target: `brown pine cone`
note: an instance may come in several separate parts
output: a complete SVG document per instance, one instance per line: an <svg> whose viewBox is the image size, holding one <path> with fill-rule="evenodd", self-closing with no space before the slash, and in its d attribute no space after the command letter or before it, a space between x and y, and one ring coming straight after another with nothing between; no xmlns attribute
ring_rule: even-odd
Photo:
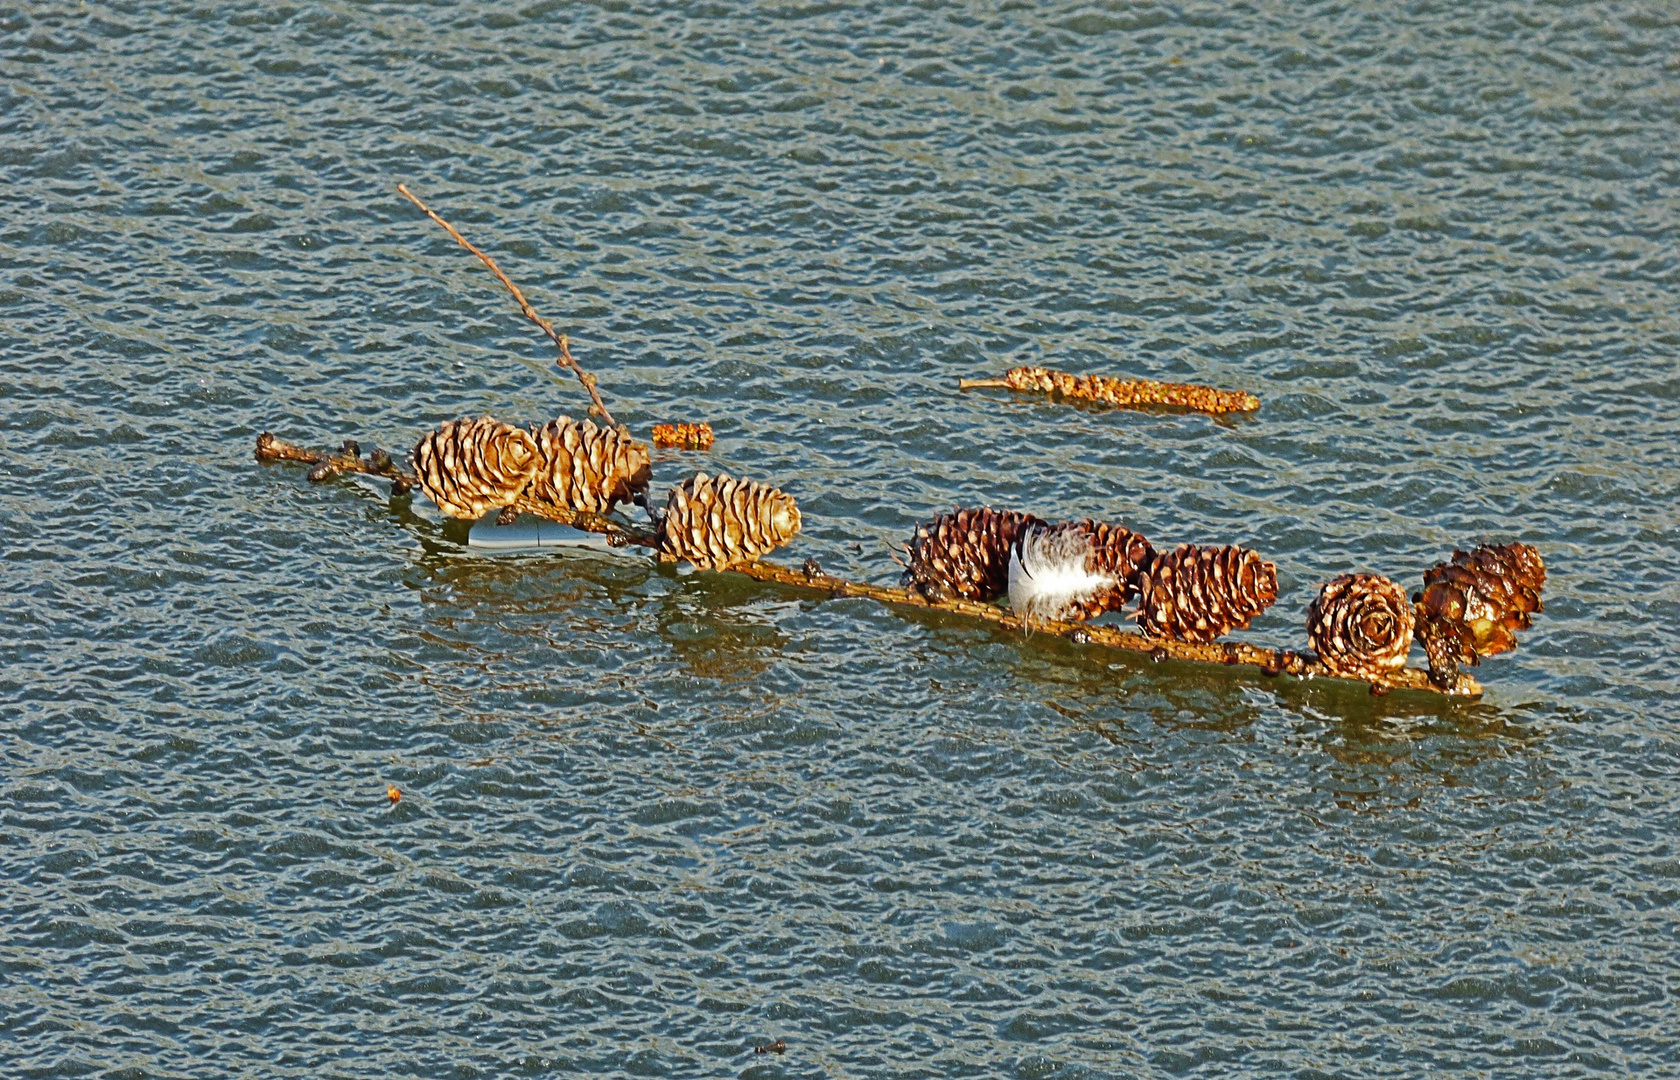
<svg viewBox="0 0 1680 1080"><path fill-rule="evenodd" d="M444 513L457 518L476 519L493 509L513 504L539 465L536 442L523 430L487 417L446 422L422 438L413 449L412 461L421 489Z"/></svg>
<svg viewBox="0 0 1680 1080"><path fill-rule="evenodd" d="M632 501L634 495L646 491L650 477L650 457L647 445L636 442L619 430L599 428L590 420L577 422L563 416L533 430L540 463L525 493L525 499L537 506L548 505L567 511L607 514L619 503Z"/></svg>
<svg viewBox="0 0 1680 1080"><path fill-rule="evenodd" d="M1343 574L1325 584L1309 608L1307 619L1308 640L1323 662L1333 673L1378 684L1388 675L1404 666L1412 641L1414 625L1413 608L1403 589L1387 577L1371 574Z"/></svg>
<svg viewBox="0 0 1680 1080"><path fill-rule="evenodd" d="M1011 548L1024 526L1046 524L1030 514L981 508L958 508L919 525L905 548L908 560L900 585L934 602L956 599L990 603L1008 592L1008 571Z"/></svg>
<svg viewBox="0 0 1680 1080"><path fill-rule="evenodd" d="M666 561L686 560L701 569L722 569L757 559L797 535L802 522L794 498L770 486L720 475L715 478L700 472L670 492L659 530L659 556Z"/></svg>
<svg viewBox="0 0 1680 1080"><path fill-rule="evenodd" d="M1231 630L1246 628L1252 619L1276 601L1277 589L1275 564L1263 561L1257 553L1237 546L1200 547L1185 543L1169 554L1158 554L1139 578L1140 605L1136 617L1145 634L1196 643L1208 643Z"/></svg>
<svg viewBox="0 0 1680 1080"><path fill-rule="evenodd" d="M1515 631L1531 628L1533 614L1542 610L1541 595L1546 575L1543 560L1534 546L1513 542L1506 545L1482 545L1470 553L1455 550L1451 562L1439 564L1424 574L1424 590L1412 598L1417 605L1417 636L1429 657L1432 678L1440 685L1451 685L1460 663L1479 664L1480 659L1516 648Z"/></svg>

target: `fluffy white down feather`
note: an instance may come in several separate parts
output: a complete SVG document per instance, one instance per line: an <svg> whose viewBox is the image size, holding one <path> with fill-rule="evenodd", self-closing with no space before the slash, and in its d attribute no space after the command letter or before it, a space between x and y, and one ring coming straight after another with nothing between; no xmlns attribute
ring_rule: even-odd
<svg viewBox="0 0 1680 1080"><path fill-rule="evenodd" d="M1023 530L1012 549L1008 573L1010 606L1026 618L1065 619L1074 604L1086 601L1117 586L1118 580L1110 575L1091 570L1093 544L1091 536L1082 530L1030 528Z"/></svg>

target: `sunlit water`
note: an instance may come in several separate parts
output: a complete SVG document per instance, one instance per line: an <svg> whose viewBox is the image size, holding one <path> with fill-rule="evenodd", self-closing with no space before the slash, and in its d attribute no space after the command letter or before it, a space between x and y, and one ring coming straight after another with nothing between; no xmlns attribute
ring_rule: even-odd
<svg viewBox="0 0 1680 1080"><path fill-rule="evenodd" d="M991 1076L1046 1077L1545 1077L1680 1074L1679 546L1680 344L1680 17L1669 3L1023 5L205 4L162 2L0 5L0 1074L9 1077ZM786 554L859 579L891 580L890 544L958 500L1126 521L1158 542L1243 541L1277 560L1284 594L1250 636L1294 646L1316 583L1355 568L1415 581L1457 544L1513 536L1539 545L1551 569L1545 612L1518 652L1477 669L1489 693L1476 705L1187 667L709 575L683 577L618 554L491 558L376 484L324 484L250 460L254 434L405 449L429 425L465 414L538 421L583 400L489 273L393 191L405 180L503 263L597 374L621 421L711 420L716 450L657 460L656 490L703 466L775 482L799 498L807 529ZM1063 406L954 383L1017 363L1211 382L1260 394L1264 408L1236 421Z"/></svg>

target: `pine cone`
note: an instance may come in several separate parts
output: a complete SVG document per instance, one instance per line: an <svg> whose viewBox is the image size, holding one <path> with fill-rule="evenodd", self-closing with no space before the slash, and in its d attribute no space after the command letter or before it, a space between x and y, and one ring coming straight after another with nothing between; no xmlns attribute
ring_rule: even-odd
<svg viewBox="0 0 1680 1080"><path fill-rule="evenodd" d="M1412 642L1415 614L1403 589L1389 578L1372 574L1343 574L1324 585L1308 610L1307 623L1308 640L1323 664L1334 673L1374 683L1384 682L1384 677L1404 666Z"/></svg>
<svg viewBox="0 0 1680 1080"><path fill-rule="evenodd" d="M990 603L1007 593L1010 551L1023 526L1046 524L1030 514L981 508L969 509L957 508L919 526L905 548L909 560L900 584L934 602L956 599Z"/></svg>
<svg viewBox="0 0 1680 1080"><path fill-rule="evenodd" d="M1417 636L1428 654L1432 678L1440 685L1450 685L1462 661L1477 665L1481 659L1516 648L1515 631L1530 628L1533 614L1543 609L1540 596L1546 577L1543 560L1535 548L1519 542L1500 546L1481 545L1473 552L1454 551L1451 563L1441 563L1424 574L1424 590L1412 598L1417 605Z"/></svg>
<svg viewBox="0 0 1680 1080"><path fill-rule="evenodd" d="M1201 547L1185 544L1169 554L1155 556L1149 568L1139 575L1140 605L1136 617L1145 634L1196 643L1208 643L1231 630L1244 628L1277 599L1276 567L1252 551L1236 546Z"/></svg>
<svg viewBox="0 0 1680 1080"><path fill-rule="evenodd" d="M794 498L769 486L720 474L715 479L701 472L671 491L659 531L659 554L664 561L687 560L700 569L720 569L755 560L797 535L802 522Z"/></svg>
<svg viewBox="0 0 1680 1080"><path fill-rule="evenodd" d="M599 428L589 419L579 423L564 416L532 429L539 455L539 465L524 495L534 503L554 506L563 510L607 514L619 503L631 501L634 495L646 491L650 477L650 458L647 446L634 441L619 430Z"/></svg>
<svg viewBox="0 0 1680 1080"><path fill-rule="evenodd" d="M443 512L455 518L477 519L492 509L513 504L538 467L538 446L526 431L486 417L477 420L465 419L447 422L421 439L412 452L412 461L421 489Z"/></svg>

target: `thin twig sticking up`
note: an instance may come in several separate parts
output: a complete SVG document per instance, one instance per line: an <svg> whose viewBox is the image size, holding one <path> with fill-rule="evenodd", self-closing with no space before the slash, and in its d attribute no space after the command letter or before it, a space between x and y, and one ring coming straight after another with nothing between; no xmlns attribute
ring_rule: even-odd
<svg viewBox="0 0 1680 1080"><path fill-rule="evenodd" d="M619 426L603 402L597 388L597 377L584 371L571 355L567 336L558 332L550 322L537 313L518 286L502 271L491 257L464 238L462 234L418 198L404 184L398 183L397 190L446 231L461 245L481 260L509 291L526 317L540 327L557 346L560 354L556 364L572 371L592 399L590 414L602 418L610 428Z"/></svg>

